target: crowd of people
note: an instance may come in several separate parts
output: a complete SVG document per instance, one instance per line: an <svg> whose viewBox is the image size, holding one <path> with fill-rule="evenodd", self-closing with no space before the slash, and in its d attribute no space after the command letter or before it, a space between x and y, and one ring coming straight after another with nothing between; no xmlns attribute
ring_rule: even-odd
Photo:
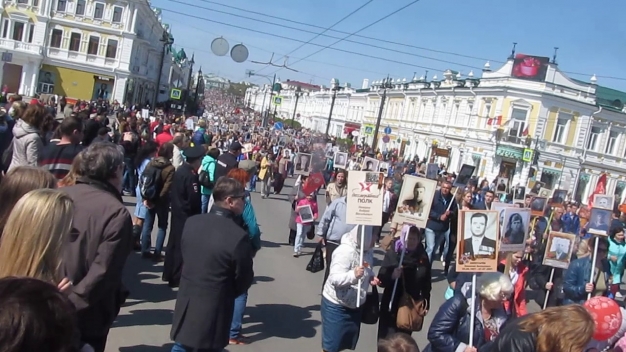
<svg viewBox="0 0 626 352"><path fill-rule="evenodd" d="M509 239L522 234L526 249L498 254L498 271L476 275L456 271L455 257L459 216L464 211L493 208L496 203L512 203L514 196L500 192L498 182L471 178L465 187L452 188L457 174L441 165L436 173L437 187L433 197L406 207L429 206L429 217L423 228L394 221L405 174L426 178L428 161L421 159L401 160L398 150L377 151L363 145L348 148L307 129L278 130L265 126L261 115L246 108L235 97L214 91L207 92L203 116L175 116L157 108L147 115L145 106L122 109L98 101L63 105L63 118L57 118L59 102L34 100L25 103L16 95L0 113L0 142L3 176L0 182L0 345L3 351L105 351L108 334L129 293L121 282L126 259L134 250L146 260L163 263L162 280L178 290L171 329L172 351L222 351L226 346L248 344L241 330L250 288L253 283L255 254L261 249L261 232L250 193L259 192L264 200L282 192L285 181L293 177L296 182L288 195L291 206L288 241L293 247L293 257L300 258L305 239L318 240L324 275L321 285L321 350L331 352L356 349L362 324L377 324L378 351L420 351L410 334L427 329L428 342L424 350L432 352L570 352L613 349L625 332L616 332L600 346L596 338L598 329L586 303L590 297L621 298L620 288L626 255L623 215L617 210L606 237L591 234L580 216L581 205L571 201L548 207L524 229L521 220L502 230ZM362 227L348 223L347 182L353 170L377 171L367 157L385 164L380 225ZM576 235L572 259L566 270L544 265L545 248L550 231ZM448 281L447 292L433 292L433 268L439 258ZM329 150L349 154L345 166L337 167ZM529 314L527 287L543 310ZM136 197L134 213L130 214L121 196ZM529 194L516 206L531 208L536 196ZM438 307L430 304L433 295L445 295L445 303ZM427 314L434 314L431 326L422 326ZM374 257L382 251L382 263L375 269ZM323 204L318 204L318 193L323 189ZM155 245L151 237L156 223Z"/></svg>

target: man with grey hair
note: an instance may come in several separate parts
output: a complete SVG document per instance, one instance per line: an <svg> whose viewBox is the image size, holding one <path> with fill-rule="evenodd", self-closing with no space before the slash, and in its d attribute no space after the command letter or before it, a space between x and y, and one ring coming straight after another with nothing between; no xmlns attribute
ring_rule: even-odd
<svg viewBox="0 0 626 352"><path fill-rule="evenodd" d="M248 235L239 221L244 208L246 193L243 185L235 179L222 177L217 182L213 190L214 204L208 214L194 215L186 221L181 240L181 250L184 263L176 302L171 331L171 337L175 342L171 352L185 352L200 351L213 352L222 351L228 344L235 303L235 298L247 292L253 281L253 249Z"/></svg>
<svg viewBox="0 0 626 352"><path fill-rule="evenodd" d="M122 285L122 271L132 247L132 223L130 214L123 203L121 195L124 167L124 157L113 143L94 143L84 150L79 170L81 176L74 185L62 189L73 199L75 211L72 233L66 244L63 259L63 274L70 279L73 284L68 294L69 298L77 309L78 324L82 341L92 346L96 352L104 352L109 330L125 298L125 290Z"/></svg>

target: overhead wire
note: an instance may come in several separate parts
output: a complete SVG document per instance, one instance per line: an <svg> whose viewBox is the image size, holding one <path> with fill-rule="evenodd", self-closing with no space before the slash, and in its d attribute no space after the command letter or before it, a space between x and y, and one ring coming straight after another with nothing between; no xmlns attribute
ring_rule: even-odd
<svg viewBox="0 0 626 352"><path fill-rule="evenodd" d="M449 51L433 49L400 42L357 34L353 34L352 36L390 44L412 48L442 54L455 56L475 60L487 61L502 64L506 61L463 54ZM315 28L325 29L325 27L269 14L220 3L215 1L207 0L198 0L206 3L248 13L275 19L283 21ZM456 63L440 59L437 59L412 53L400 52L406 54L442 62L444 62L466 67L479 68L474 66ZM200 6L200 8L229 15L254 20L263 23L278 25L273 23L221 11ZM619 77L606 75L596 74L596 77L614 80L626 81L626 77ZM594 74L569 71L560 71L564 73L581 76L591 76ZM334 29L328 29L328 31L343 34L351 34L350 32L342 31ZM310 33L316 33L307 30L279 25L284 27ZM374 47L381 48L370 44L355 42L357 43ZM395 51L393 49L383 48L387 50ZM180 2L175 0L169 0L167 1ZM331 36L326 35L327 37L336 38ZM197 5L189 5L197 7ZM354 41L345 40L349 42Z"/></svg>
<svg viewBox="0 0 626 352"><path fill-rule="evenodd" d="M314 37L303 43L302 43L297 47L288 53L281 57L286 59L286 58L291 54L310 43L331 29L344 21L374 1L375 0L368 0L368 1L334 23L329 27L324 29L321 33L317 33ZM267 63L264 67L256 71L257 73L269 66ZM287 62L284 63L287 65ZM170 0L173 1L175 0Z"/></svg>

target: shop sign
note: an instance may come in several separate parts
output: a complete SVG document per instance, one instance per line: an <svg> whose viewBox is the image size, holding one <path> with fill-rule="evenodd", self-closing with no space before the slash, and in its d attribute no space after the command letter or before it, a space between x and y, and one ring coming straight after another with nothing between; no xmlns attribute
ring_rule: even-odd
<svg viewBox="0 0 626 352"><path fill-rule="evenodd" d="M523 150L519 148L510 147L501 145L497 147L496 151L496 155L507 158L515 159L519 160L523 158L524 154Z"/></svg>
<svg viewBox="0 0 626 352"><path fill-rule="evenodd" d="M523 152L522 160L525 162L531 162L533 159L534 150L532 149L525 148Z"/></svg>

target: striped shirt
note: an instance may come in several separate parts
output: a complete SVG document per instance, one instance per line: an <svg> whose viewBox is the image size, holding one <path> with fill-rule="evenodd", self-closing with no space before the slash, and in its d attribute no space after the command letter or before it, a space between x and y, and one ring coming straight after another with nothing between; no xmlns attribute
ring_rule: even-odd
<svg viewBox="0 0 626 352"><path fill-rule="evenodd" d="M40 156L39 166L49 171L59 180L64 178L69 172L74 159L78 153L80 153L83 149L83 145L73 144L64 144L60 145L57 143L52 142L45 146Z"/></svg>

